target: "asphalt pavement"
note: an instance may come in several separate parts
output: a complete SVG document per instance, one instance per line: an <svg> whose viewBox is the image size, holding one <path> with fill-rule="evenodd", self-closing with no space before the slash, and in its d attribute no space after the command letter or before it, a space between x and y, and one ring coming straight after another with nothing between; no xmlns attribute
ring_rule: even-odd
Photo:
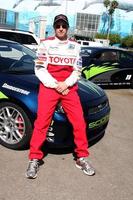
<svg viewBox="0 0 133 200"><path fill-rule="evenodd" d="M111 107L111 112L110 121L104 137L96 144L90 147L90 159L93 165L96 169L96 175L92 177L86 176L80 170L75 167L75 163L71 152L50 153L44 158L44 163L40 168L37 179L31 180L25 178L25 171L27 167L28 157L28 150L22 151L18 151L10 150L4 147L0 146L0 200L132 200L133 198L133 90L129 89L119 89L115 90L105 90L109 98Z"/></svg>

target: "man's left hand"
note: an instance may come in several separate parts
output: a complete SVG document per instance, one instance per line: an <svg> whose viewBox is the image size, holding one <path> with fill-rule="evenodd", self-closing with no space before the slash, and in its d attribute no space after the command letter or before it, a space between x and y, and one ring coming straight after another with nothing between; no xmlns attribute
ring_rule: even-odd
<svg viewBox="0 0 133 200"><path fill-rule="evenodd" d="M56 89L59 93L61 93L68 88L67 84L64 82L58 82Z"/></svg>

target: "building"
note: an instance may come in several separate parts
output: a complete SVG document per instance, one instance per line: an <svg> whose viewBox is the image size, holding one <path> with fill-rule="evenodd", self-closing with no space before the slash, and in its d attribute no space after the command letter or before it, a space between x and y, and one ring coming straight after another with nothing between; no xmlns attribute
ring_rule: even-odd
<svg viewBox="0 0 133 200"><path fill-rule="evenodd" d="M94 38L96 33L97 33L98 29L98 27L100 19L100 15L93 14L81 13L77 13L76 20L76 27L74 31L74 35L78 38L78 37L81 38Z"/></svg>
<svg viewBox="0 0 133 200"><path fill-rule="evenodd" d="M17 27L18 21L18 13L13 11L2 9L0 9L0 28L15 29Z"/></svg>

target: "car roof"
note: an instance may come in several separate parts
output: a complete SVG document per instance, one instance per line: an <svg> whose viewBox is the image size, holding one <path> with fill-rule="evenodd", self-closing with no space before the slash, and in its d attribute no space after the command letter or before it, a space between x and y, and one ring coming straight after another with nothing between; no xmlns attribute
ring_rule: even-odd
<svg viewBox="0 0 133 200"><path fill-rule="evenodd" d="M34 33L29 31L22 30L16 29L1 29L0 27L0 31L11 32L15 33L13 32L18 33L26 34L33 35L34 35Z"/></svg>
<svg viewBox="0 0 133 200"><path fill-rule="evenodd" d="M105 47L81 47L81 51L86 49L87 50L88 49L87 53L89 53L89 55L94 55L98 53L101 53L105 51L110 51L121 52L122 54L122 52L127 54L131 56L133 56L133 52L128 49L126 49L118 47L113 47L111 46L107 47L103 46ZM83 54L82 56L84 56Z"/></svg>
<svg viewBox="0 0 133 200"><path fill-rule="evenodd" d="M109 46L109 47L104 46L102 47L95 47L87 46L89 47L82 46L81 49L88 49L96 51L101 50L101 51L104 50L108 50L121 51L129 52L129 50L122 48Z"/></svg>
<svg viewBox="0 0 133 200"><path fill-rule="evenodd" d="M109 47L104 46L100 47L99 46L97 47L96 47L92 46L94 47L90 46L82 46L81 48L96 49L102 49L100 50L104 49L108 49L106 50L113 49L117 49L119 48Z"/></svg>

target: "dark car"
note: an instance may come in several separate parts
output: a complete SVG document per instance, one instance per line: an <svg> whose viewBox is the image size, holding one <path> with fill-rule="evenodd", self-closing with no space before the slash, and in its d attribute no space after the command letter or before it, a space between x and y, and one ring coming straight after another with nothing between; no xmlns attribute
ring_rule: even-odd
<svg viewBox="0 0 133 200"><path fill-rule="evenodd" d="M36 119L37 107L37 97L39 84L39 80L37 78L34 74L34 59L36 58L36 54L32 51L26 47L15 42L0 39L0 106L0 141L3 146L13 149L22 149L29 144L32 132L34 120ZM78 91L81 101L83 109L87 127L87 136L89 141L94 141L98 137L104 134L106 128L109 120L110 108L108 99L103 89L92 83L84 79L83 79L78 82L79 87ZM61 105L62 104L58 104L55 112L52 119L51 124L47 133L47 138L46 142L49 146L58 148L65 147L73 147L73 140L72 127L67 118Z"/></svg>
<svg viewBox="0 0 133 200"><path fill-rule="evenodd" d="M82 47L81 53L82 57L83 66L82 75L88 80L90 80L95 83L101 86L125 86L132 87L133 89L133 54L132 54L126 50L118 48L100 47Z"/></svg>

